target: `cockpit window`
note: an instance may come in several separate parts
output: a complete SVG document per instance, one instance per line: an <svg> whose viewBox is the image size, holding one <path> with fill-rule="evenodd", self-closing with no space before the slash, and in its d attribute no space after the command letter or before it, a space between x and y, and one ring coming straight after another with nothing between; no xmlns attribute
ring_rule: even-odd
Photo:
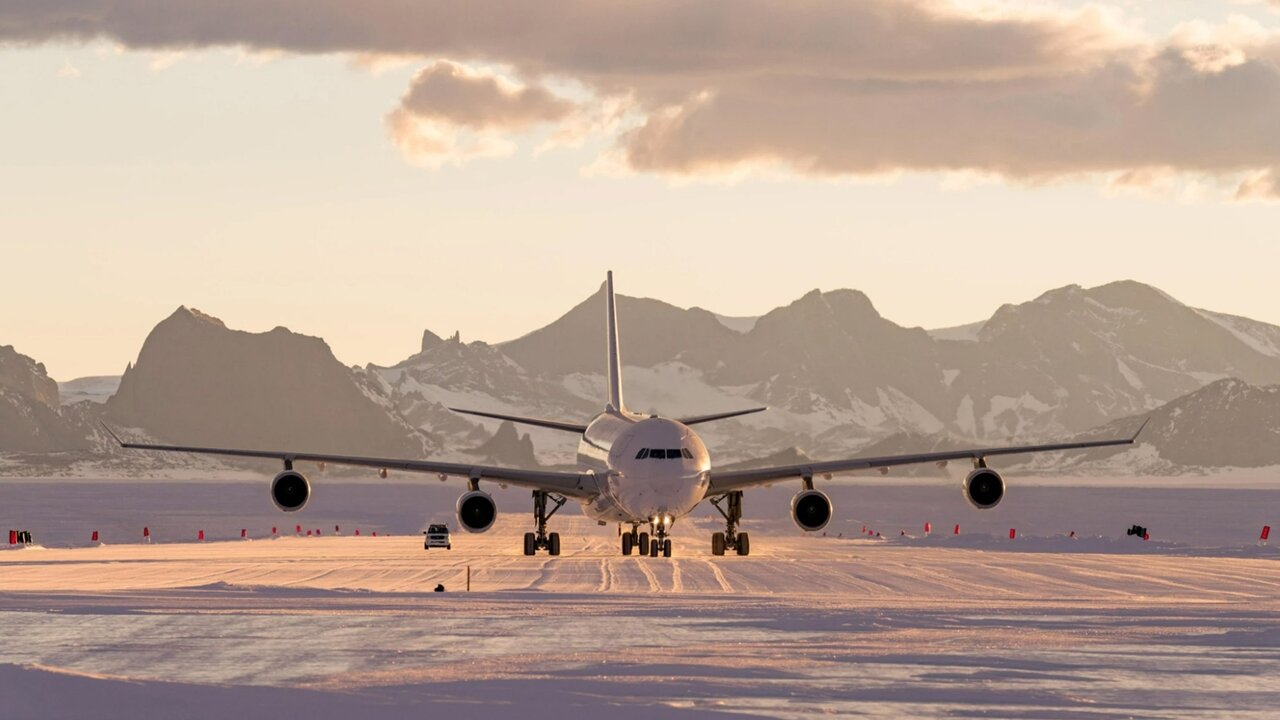
<svg viewBox="0 0 1280 720"><path fill-rule="evenodd" d="M636 459L679 459L684 458L689 459L693 459L692 453L686 448L656 448L652 449L642 449L636 454Z"/></svg>

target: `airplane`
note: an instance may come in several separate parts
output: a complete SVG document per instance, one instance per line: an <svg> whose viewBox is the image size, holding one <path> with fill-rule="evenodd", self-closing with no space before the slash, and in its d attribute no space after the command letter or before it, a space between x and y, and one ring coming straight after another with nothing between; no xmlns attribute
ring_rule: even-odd
<svg viewBox="0 0 1280 720"><path fill-rule="evenodd" d="M861 470L886 471L893 466L967 460L974 464L961 486L966 500L979 511L996 507L1006 494L1003 476L987 465L988 457L1128 445L1134 444L1146 423L1131 437L1090 441L971 449L878 457L864 457L732 471L713 471L708 450L692 426L763 411L763 407L677 418L631 412L624 405L613 275L606 276L607 405L586 424L452 408L456 412L578 434L577 472L537 470L424 460L131 443L104 427L122 448L279 460L284 468L270 483L270 498L281 512L302 510L311 496L310 482L294 465L299 462L329 463L376 468L384 478L388 470L437 474L442 481L452 477L466 478L467 488L456 502L455 511L460 527L475 534L490 530L497 518L497 504L481 487L482 481L532 489L535 531L524 534L523 553L531 556L542 550L555 557L561 550L559 533L547 532L548 521L570 498L580 503L584 514L600 522L632 526L621 535L621 554L672 557L671 526L706 500L724 517L725 530L711 535L712 555L750 555L750 533L740 530L744 490L787 480L799 480L800 489L789 504L794 523L805 532L820 532L834 516L830 497L815 486L815 479L830 480L835 474Z"/></svg>

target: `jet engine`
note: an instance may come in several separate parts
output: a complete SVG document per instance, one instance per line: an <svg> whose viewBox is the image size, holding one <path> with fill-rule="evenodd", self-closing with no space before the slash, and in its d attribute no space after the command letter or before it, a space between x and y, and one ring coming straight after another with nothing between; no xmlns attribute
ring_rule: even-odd
<svg viewBox="0 0 1280 720"><path fill-rule="evenodd" d="M458 500L456 506L456 513L459 523L464 530L474 533L481 533L490 529L496 520L497 512L496 503L490 495L477 489L463 494Z"/></svg>
<svg viewBox="0 0 1280 720"><path fill-rule="evenodd" d="M302 473L292 470L286 470L275 476L271 483L271 499L278 509L285 512L294 512L302 509L308 502L311 490L308 479Z"/></svg>
<svg viewBox="0 0 1280 720"><path fill-rule="evenodd" d="M824 528L829 522L833 513L833 506L828 496L823 492L811 489L802 491L794 496L791 503L791 512L793 520L798 527L807 532L815 532Z"/></svg>
<svg viewBox="0 0 1280 720"><path fill-rule="evenodd" d="M1000 503L1005 493L1005 486L1001 475L994 470L984 467L980 467L969 473L964 482L963 491L966 499L970 505L979 510L985 510L992 509Z"/></svg>

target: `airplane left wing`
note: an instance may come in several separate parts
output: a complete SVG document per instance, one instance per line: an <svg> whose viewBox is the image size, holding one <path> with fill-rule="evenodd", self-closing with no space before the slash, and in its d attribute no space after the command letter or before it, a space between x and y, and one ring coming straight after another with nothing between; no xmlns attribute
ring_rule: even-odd
<svg viewBox="0 0 1280 720"><path fill-rule="evenodd" d="M126 442L104 425L103 427L122 448L166 452L179 452L236 457L274 459L290 464L294 462L320 462L371 468L436 474L470 479L487 480L552 492L579 499L594 497L598 493L594 474L517 469L492 466L419 460L336 455L283 451L267 451L132 443Z"/></svg>
<svg viewBox="0 0 1280 720"><path fill-rule="evenodd" d="M857 458L766 468L719 472L712 470L707 497L790 478L811 478L863 469L876 469L904 465L970 459L976 462L992 456L1074 450L1134 444L1148 422L1144 421L1133 436L1127 438L1065 443L983 448L905 455Z"/></svg>

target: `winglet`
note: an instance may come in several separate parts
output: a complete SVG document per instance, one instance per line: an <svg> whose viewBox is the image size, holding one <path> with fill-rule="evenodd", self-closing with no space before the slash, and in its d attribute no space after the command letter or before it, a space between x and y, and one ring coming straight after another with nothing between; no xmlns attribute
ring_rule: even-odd
<svg viewBox="0 0 1280 720"><path fill-rule="evenodd" d="M126 447L124 442L105 422L101 421L99 423L104 430L117 442L120 447Z"/></svg>
<svg viewBox="0 0 1280 720"><path fill-rule="evenodd" d="M1130 440L1130 444L1136 443L1136 441L1150 421L1152 417L1148 416L1142 423Z"/></svg>

